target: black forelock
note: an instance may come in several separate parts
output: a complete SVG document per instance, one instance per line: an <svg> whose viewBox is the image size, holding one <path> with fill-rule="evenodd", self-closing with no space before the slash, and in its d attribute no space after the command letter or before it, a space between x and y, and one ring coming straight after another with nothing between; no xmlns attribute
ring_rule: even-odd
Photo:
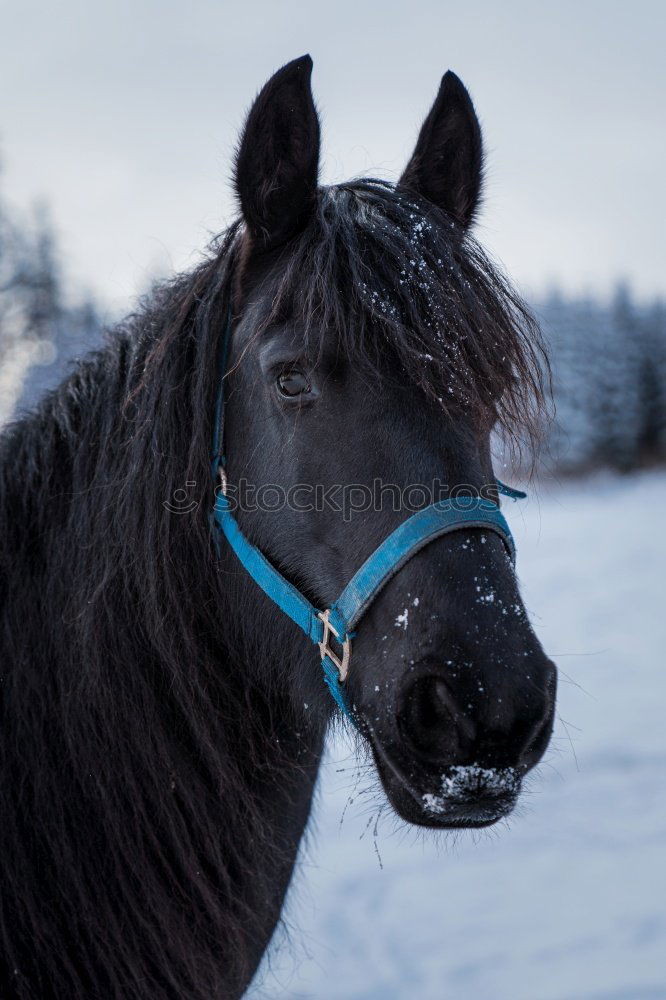
<svg viewBox="0 0 666 1000"><path fill-rule="evenodd" d="M437 208L410 193L378 180L364 179L320 189L316 212L303 232L285 248L280 260L280 277L264 325L290 317L299 327L314 354L334 335L343 357L384 377L391 372L412 383L452 414L461 410L484 429L497 423L511 441L534 433L548 377L548 365L536 319L503 274L471 235Z"/></svg>

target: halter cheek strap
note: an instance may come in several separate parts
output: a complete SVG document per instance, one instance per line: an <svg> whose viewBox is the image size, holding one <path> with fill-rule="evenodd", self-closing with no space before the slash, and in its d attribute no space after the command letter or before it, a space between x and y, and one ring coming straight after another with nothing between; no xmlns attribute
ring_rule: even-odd
<svg viewBox="0 0 666 1000"><path fill-rule="evenodd" d="M511 561L515 561L515 547L509 527L499 508L493 501L476 496L439 501L415 513L396 528L374 551L357 571L334 603L325 612L318 609L270 563L260 550L247 539L234 517L226 491L225 461L223 452L224 408L224 377L231 322L228 316L226 328L217 403L212 462L213 478L218 485L213 513L213 524L224 537L246 571L270 599L319 647L325 683L341 711L355 723L344 685L349 671L354 628L380 591L411 557L435 539L451 532L471 528L484 528L498 534L504 543ZM514 499L524 498L526 494L508 487L498 481L497 488L500 493Z"/></svg>

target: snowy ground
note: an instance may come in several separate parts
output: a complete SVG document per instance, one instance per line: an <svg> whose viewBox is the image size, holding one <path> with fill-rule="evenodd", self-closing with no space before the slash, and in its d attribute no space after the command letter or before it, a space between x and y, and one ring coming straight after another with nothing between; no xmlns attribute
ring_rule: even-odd
<svg viewBox="0 0 666 1000"><path fill-rule="evenodd" d="M372 826L361 836L382 797L357 795L370 781L365 775L355 791L355 764L344 744L333 745L323 771L308 845L286 910L291 940L275 947L251 996L303 1000L640 1000L666 997L666 586L665 473L645 473L640 476L539 489L539 498L507 508L518 541L518 567L529 609L544 644L561 669L558 724L553 746L524 799L521 813L491 832L436 842L395 826L384 815L376 839L383 866L379 865Z"/></svg>

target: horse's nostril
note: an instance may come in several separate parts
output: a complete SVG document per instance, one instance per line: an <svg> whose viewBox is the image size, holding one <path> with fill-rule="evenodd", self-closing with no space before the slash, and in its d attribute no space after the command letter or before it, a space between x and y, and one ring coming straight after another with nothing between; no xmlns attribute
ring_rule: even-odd
<svg viewBox="0 0 666 1000"><path fill-rule="evenodd" d="M543 679L541 691L521 688L517 681L515 694L509 698L493 694L487 681L483 686L487 693L475 700L469 688L455 688L458 699L446 678L440 674L426 674L408 682L398 706L397 726L405 747L425 763L442 767L477 763L482 767L517 768L522 774L533 767L543 755L551 734L555 700L556 675L553 667Z"/></svg>
<svg viewBox="0 0 666 1000"><path fill-rule="evenodd" d="M552 730L554 716L556 676L553 668L553 674L548 683L549 692L541 719L535 724L529 737L521 753L518 763L522 769L528 770L540 760L549 742Z"/></svg>
<svg viewBox="0 0 666 1000"><path fill-rule="evenodd" d="M413 696L419 700L418 710L421 717L422 724L427 727L438 727L443 719L448 718L450 710L448 700L448 692L445 684L440 678L426 678L422 684L416 686Z"/></svg>
<svg viewBox="0 0 666 1000"><path fill-rule="evenodd" d="M419 755L432 761L452 764L465 762L474 743L476 732L474 723L462 713L446 684L440 677L427 676L417 679L406 691L398 716L398 724L403 737Z"/></svg>

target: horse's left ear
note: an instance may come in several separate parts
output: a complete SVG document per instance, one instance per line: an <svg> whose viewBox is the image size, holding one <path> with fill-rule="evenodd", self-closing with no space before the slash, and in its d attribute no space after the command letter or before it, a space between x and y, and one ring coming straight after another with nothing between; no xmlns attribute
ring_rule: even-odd
<svg viewBox="0 0 666 1000"><path fill-rule="evenodd" d="M320 136L319 122L310 87L312 59L307 55L285 65L270 78L257 97L248 115L236 158L235 184L243 215L255 249L268 250L284 243L303 226L315 203L318 173Z"/></svg>
<svg viewBox="0 0 666 1000"><path fill-rule="evenodd" d="M413 191L445 211L466 229L471 223L479 203L482 179L483 150L480 126L469 94L457 75L449 70L443 77L437 97L421 129L414 152L397 186Z"/></svg>

